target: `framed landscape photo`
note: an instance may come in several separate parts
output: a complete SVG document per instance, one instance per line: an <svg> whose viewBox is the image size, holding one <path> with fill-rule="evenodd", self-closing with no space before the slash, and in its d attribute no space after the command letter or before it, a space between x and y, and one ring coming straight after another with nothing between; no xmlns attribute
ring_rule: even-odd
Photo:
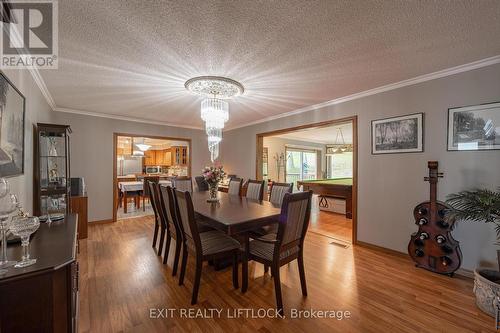
<svg viewBox="0 0 500 333"><path fill-rule="evenodd" d="M423 152L424 148L423 144L424 122L424 113L417 113L408 115L383 119L372 121L372 154L410 153L413 152Z"/></svg>
<svg viewBox="0 0 500 333"><path fill-rule="evenodd" d="M448 140L447 151L496 150L500 149L500 102L494 103L484 104L472 106L452 108L448 109Z"/></svg>
<svg viewBox="0 0 500 333"><path fill-rule="evenodd" d="M24 170L24 133L25 111L25 98L20 92L7 78L1 71L0 74L0 177L8 177L23 174Z"/></svg>

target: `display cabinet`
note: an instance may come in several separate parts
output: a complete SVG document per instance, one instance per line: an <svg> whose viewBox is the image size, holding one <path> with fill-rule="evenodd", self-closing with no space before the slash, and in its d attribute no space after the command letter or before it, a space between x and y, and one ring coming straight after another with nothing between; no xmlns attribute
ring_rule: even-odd
<svg viewBox="0 0 500 333"><path fill-rule="evenodd" d="M36 216L41 216L41 221L49 219L55 220L63 218L69 212L70 182L70 138L71 128L66 125L46 124L38 123L34 132L34 167L33 214Z"/></svg>

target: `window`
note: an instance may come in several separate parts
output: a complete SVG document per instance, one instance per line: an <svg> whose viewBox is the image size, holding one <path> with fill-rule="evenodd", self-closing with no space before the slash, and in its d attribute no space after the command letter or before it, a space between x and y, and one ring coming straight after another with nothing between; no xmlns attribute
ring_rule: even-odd
<svg viewBox="0 0 500 333"><path fill-rule="evenodd" d="M294 182L294 188L296 188L296 180L308 180L317 178L317 151L294 149L286 149L286 182L290 183Z"/></svg>
<svg viewBox="0 0 500 333"><path fill-rule="evenodd" d="M352 178L353 174L353 152L343 152L345 153L328 155L327 157L327 178L331 179L332 178Z"/></svg>

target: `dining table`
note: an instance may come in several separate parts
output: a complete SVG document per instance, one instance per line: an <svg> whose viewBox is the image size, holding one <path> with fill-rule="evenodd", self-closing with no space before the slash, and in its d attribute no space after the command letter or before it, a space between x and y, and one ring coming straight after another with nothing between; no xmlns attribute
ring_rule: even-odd
<svg viewBox="0 0 500 333"><path fill-rule="evenodd" d="M125 213L127 213L127 201L128 193L131 192L136 192L143 191L144 185L144 181L125 181L121 182L118 182L118 186L119 190L123 193L123 198L124 206L123 204L124 212ZM159 184L163 186L172 186L172 182L169 180L161 180L160 179ZM139 201L137 196L135 197L136 201L135 201L137 208L140 208L140 201Z"/></svg>
<svg viewBox="0 0 500 333"><path fill-rule="evenodd" d="M242 241L244 249L242 259L243 261L248 260L249 240L249 232L264 226L267 226L278 222L281 210L280 206L264 200L260 201L237 195L231 195L218 191L218 202L207 202L209 195L208 191L196 192L191 193L194 210L197 216L202 218L204 222L214 228ZM242 280L242 292L246 292L248 285L248 272L246 270L249 265L243 265Z"/></svg>

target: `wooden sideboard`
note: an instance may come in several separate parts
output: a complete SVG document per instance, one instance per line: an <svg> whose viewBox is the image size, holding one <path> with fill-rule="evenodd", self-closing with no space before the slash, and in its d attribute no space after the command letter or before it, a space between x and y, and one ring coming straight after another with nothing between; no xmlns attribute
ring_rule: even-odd
<svg viewBox="0 0 500 333"><path fill-rule="evenodd" d="M70 207L71 213L78 214L78 239L86 239L88 236L88 199L86 193L78 196L72 196L70 199Z"/></svg>
<svg viewBox="0 0 500 333"><path fill-rule="evenodd" d="M76 332L78 323L78 264L76 260L77 252L77 226L78 218L76 214L69 214L64 221L53 222L49 225L42 223L37 232L33 235L30 245L31 257L36 258L37 262L31 266L23 268L9 268L6 274L0 277L0 332L4 333L15 332L56 332ZM22 251L20 244L8 245L8 259L13 260L21 260Z"/></svg>

